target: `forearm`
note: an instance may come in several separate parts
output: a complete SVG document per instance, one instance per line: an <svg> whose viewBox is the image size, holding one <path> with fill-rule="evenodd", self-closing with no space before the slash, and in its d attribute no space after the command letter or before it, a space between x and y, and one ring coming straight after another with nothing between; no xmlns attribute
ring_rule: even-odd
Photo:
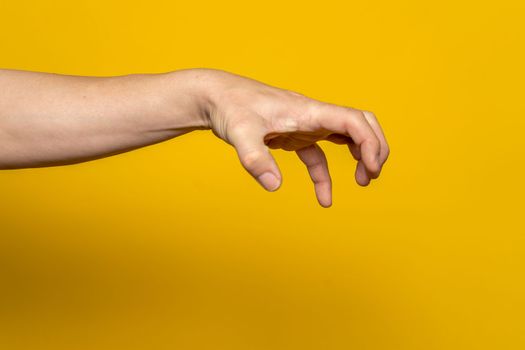
<svg viewBox="0 0 525 350"><path fill-rule="evenodd" d="M187 70L162 74L142 74L111 77L86 77L6 70L0 70L0 169L33 167L68 164L94 159L126 151L172 138L193 130L208 128L205 94L203 94L199 70Z"/></svg>

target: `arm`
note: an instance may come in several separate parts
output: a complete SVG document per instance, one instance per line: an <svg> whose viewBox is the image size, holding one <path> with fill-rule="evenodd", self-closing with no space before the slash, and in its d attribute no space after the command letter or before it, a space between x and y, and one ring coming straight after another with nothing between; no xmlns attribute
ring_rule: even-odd
<svg viewBox="0 0 525 350"><path fill-rule="evenodd" d="M235 147L241 162L247 171L267 190L276 190L281 184L281 174L268 148L280 148L296 152L307 167L314 182L318 199L322 206L331 205L331 183L325 156L316 142L320 140L328 140L341 144L347 144L357 162L356 181L361 185L365 185L378 176L389 152L383 132L372 113L316 101L305 96L222 71L207 69L189 69L160 74L139 74L110 77L86 77L8 70L0 70L0 169L26 168L70 164L112 155L166 140L197 129L211 129L215 135Z"/></svg>
<svg viewBox="0 0 525 350"><path fill-rule="evenodd" d="M187 71L178 74L134 75L102 78L59 75L55 74L2 70L0 76L0 169L61 165L90 160L126 151L165 140L196 129L207 127L204 110L205 102L199 99L200 93L191 87L196 79L189 79Z"/></svg>

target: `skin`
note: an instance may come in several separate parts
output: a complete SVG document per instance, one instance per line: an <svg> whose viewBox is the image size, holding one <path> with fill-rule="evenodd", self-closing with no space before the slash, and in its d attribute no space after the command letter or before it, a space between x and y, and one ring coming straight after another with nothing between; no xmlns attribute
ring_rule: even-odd
<svg viewBox="0 0 525 350"><path fill-rule="evenodd" d="M282 175L269 149L282 149L295 152L307 168L314 185L317 198L321 206L328 207L332 204L332 187L326 158L317 141L324 140L348 146L356 162L355 180L360 185L365 186L378 177L389 154L389 147L379 123L372 112L322 102L295 92L275 87L244 77L219 70L207 69L188 69L159 74L137 74L109 77L86 77L0 69L0 169L30 168L71 164L109 156L170 139L195 130L211 129L215 135L234 147L244 168L268 191L276 191L282 183Z"/></svg>

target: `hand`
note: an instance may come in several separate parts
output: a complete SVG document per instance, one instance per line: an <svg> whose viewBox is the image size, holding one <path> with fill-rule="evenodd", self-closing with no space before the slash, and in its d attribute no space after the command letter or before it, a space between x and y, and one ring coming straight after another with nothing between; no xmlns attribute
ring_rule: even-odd
<svg viewBox="0 0 525 350"><path fill-rule="evenodd" d="M325 156L316 141L328 140L338 144L347 144L357 163L355 175L358 184L365 186L373 179L377 178L389 154L389 149L382 131L373 113L321 102L294 92L274 87L246 78L219 70L205 69L190 69L158 74L138 74L110 77L87 77L7 70L0 70L0 165L0 169L10 169L71 164L109 156L170 139L197 129L212 129L217 136L234 146L244 167L267 190L274 191L281 185L282 175L268 148L295 151L307 167L314 184L319 203L326 208L331 205L331 181Z"/></svg>
<svg viewBox="0 0 525 350"><path fill-rule="evenodd" d="M274 191L280 187L282 180L280 171L268 148L295 151L308 170L315 187L317 199L322 207L328 207L332 204L331 182L326 157L316 141L326 140L339 144L346 144L357 162L355 174L356 183L365 187L371 180L378 177L389 154L389 147L382 130L375 116L372 112L330 104L312 99L298 93L273 87L248 78L217 70L201 70L201 80L205 82L209 105L207 110L209 126L217 136L235 147L242 165L266 190Z"/></svg>

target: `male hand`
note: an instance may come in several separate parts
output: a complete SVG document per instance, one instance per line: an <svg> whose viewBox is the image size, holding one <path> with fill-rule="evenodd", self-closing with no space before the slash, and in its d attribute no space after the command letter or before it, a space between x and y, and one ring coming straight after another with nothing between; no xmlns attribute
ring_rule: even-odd
<svg viewBox="0 0 525 350"><path fill-rule="evenodd" d="M268 148L295 151L307 167L314 184L319 203L325 207L331 206L331 181L325 156L316 141L327 140L339 144L347 144L357 163L355 177L358 184L365 186L373 179L377 178L389 154L389 148L382 131L373 113L314 100L298 93L274 87L237 75L214 69L188 69L160 74L138 74L110 77L88 77L8 70L0 70L0 169L8 169L63 165L87 161L120 153L166 140L197 129L212 129L217 136L235 147L242 165L267 190L274 191L281 185L282 175Z"/></svg>
<svg viewBox="0 0 525 350"><path fill-rule="evenodd" d="M357 163L355 173L356 182L361 186L365 186L378 177L389 154L389 147L380 125L372 112L326 103L312 99L298 93L270 86L248 78L217 70L202 70L202 78L207 87L209 106L208 111L209 125L216 135L234 147L244 168L267 190L274 191L280 187L282 177L279 169L268 148L295 151L308 170L315 187L317 199L322 207L328 207L332 204L331 181L326 158L317 141L326 140L339 144L347 145Z"/></svg>

